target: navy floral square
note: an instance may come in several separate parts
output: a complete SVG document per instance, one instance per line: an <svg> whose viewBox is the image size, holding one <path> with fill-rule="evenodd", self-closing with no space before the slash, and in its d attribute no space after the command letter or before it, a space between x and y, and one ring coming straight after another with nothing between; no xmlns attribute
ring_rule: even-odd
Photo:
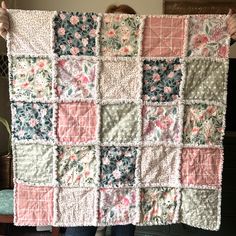
<svg viewBox="0 0 236 236"><path fill-rule="evenodd" d="M85 55L92 56L96 55L96 41L98 21L98 15L93 13L73 13L59 12L59 14L54 17L55 44L54 48L54 52L59 55Z"/></svg>
<svg viewBox="0 0 236 236"><path fill-rule="evenodd" d="M43 140L53 140L53 126L52 122L53 112L53 108L51 104L41 103L31 103L13 102L12 105L12 114L15 119L15 122L13 122L13 137L19 140L38 140L36 139Z"/></svg>
<svg viewBox="0 0 236 236"><path fill-rule="evenodd" d="M182 78L181 63L179 58L168 60L169 59L154 60L144 60L143 71L143 100L150 102L170 102L178 99L179 95L179 89Z"/></svg>
<svg viewBox="0 0 236 236"><path fill-rule="evenodd" d="M137 148L135 147L117 147L111 146L113 147L102 147L101 150L101 163L102 161L101 168L101 186L104 187L114 187L129 186L133 186L135 182L135 165L137 153Z"/></svg>

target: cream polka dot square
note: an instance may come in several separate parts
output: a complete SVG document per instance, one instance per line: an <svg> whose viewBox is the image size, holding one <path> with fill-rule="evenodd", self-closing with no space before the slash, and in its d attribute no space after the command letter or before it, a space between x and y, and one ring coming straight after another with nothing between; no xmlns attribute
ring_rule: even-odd
<svg viewBox="0 0 236 236"><path fill-rule="evenodd" d="M225 63L220 61L216 61L200 59L194 59L186 62L186 78L184 90L184 99L219 101L220 102L225 101L226 85L225 80L225 76L227 69Z"/></svg>
<svg viewBox="0 0 236 236"><path fill-rule="evenodd" d="M181 222L195 227L202 228L210 230L219 230L219 224L220 220L218 215L219 207L219 190L209 189L182 189L182 202L180 212L180 218Z"/></svg>
<svg viewBox="0 0 236 236"><path fill-rule="evenodd" d="M101 138L102 142L108 142L112 141L117 142L123 142L121 143L127 142L138 141L138 135L141 131L139 133L138 120L138 106L134 104L114 104L112 105L106 105L102 106L101 113Z"/></svg>

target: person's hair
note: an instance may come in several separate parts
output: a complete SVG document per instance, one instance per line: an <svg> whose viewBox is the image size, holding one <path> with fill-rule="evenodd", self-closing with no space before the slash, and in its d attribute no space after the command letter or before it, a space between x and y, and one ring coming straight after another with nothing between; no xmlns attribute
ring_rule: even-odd
<svg viewBox="0 0 236 236"><path fill-rule="evenodd" d="M117 13L132 14L136 14L136 12L133 8L129 6L124 4L119 5L115 5L113 4L109 6L108 6L105 12L108 13Z"/></svg>

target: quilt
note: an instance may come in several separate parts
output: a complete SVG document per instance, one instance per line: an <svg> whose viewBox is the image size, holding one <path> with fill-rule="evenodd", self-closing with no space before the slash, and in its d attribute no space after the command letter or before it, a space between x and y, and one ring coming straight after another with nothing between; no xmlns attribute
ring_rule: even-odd
<svg viewBox="0 0 236 236"><path fill-rule="evenodd" d="M14 161L14 224L19 225L89 226L123 225L131 223L135 225L162 225L180 223L209 230L219 230L221 218L221 191L223 160L223 148L222 143L225 127L229 43L230 38L226 30L226 15L140 15L42 11L9 10L10 18L10 31L7 37L9 64L9 84L12 118L12 142Z"/></svg>

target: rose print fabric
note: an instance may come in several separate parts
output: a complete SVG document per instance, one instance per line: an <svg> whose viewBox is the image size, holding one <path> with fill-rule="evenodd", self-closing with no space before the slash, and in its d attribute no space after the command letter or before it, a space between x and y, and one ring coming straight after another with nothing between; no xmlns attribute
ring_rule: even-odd
<svg viewBox="0 0 236 236"><path fill-rule="evenodd" d="M227 43L227 32L225 28L226 26L224 20L224 16L207 16L201 15L203 16L191 16L189 23L189 37L188 46L188 56L193 56L210 57L214 56L218 57L223 58L227 57L228 50Z"/></svg>
<svg viewBox="0 0 236 236"><path fill-rule="evenodd" d="M226 16L222 15L149 16L141 15L70 12L31 11L13 10L9 9L10 29L7 40L9 64L9 92L11 104L12 126L12 144L14 163L14 183L15 187L14 202L14 224L21 226L53 225L59 227L85 226L136 225L162 225L183 223L206 230L219 230L220 226L223 158L223 139L225 127L229 39L226 29Z"/></svg>
<svg viewBox="0 0 236 236"><path fill-rule="evenodd" d="M20 97L26 99L51 99L52 95L52 64L50 59L45 57L38 58L36 57L17 57L12 59L12 71L13 69L12 78L12 82L11 80L13 90L12 94L16 99Z"/></svg>
<svg viewBox="0 0 236 236"><path fill-rule="evenodd" d="M179 88L181 81L182 74L181 69L181 64L178 58L170 61L166 60L156 60L158 61L150 60L151 61L145 60L143 68L143 99L147 101L160 102L168 102L173 101L179 98Z"/></svg>
<svg viewBox="0 0 236 236"><path fill-rule="evenodd" d="M96 41L98 21L98 15L91 13L72 13L60 12L55 16L54 21L54 28L55 40L56 42L54 46L54 52L60 55L86 55L91 56L96 55Z"/></svg>
<svg viewBox="0 0 236 236"><path fill-rule="evenodd" d="M102 20L101 37L101 51L102 55L107 56L136 56L138 53L138 44L141 36L140 31L141 17L137 16L127 15L105 14Z"/></svg>
<svg viewBox="0 0 236 236"><path fill-rule="evenodd" d="M116 187L123 186L133 186L135 183L135 167L137 152L137 148L133 147L103 147L101 153L102 160L101 171L101 184L103 187L116 186Z"/></svg>

